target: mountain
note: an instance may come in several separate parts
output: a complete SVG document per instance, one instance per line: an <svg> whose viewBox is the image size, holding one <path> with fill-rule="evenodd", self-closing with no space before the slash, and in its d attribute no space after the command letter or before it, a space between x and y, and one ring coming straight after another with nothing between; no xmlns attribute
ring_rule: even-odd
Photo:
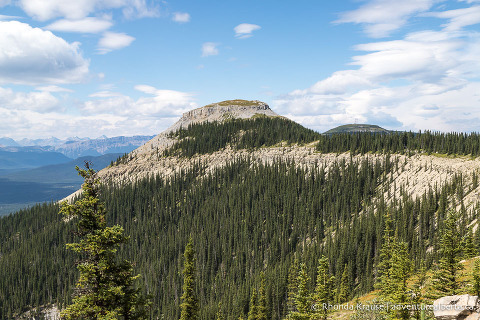
<svg viewBox="0 0 480 320"><path fill-rule="evenodd" d="M330 129L323 134L349 133L365 132L376 133L390 133L390 131L378 126L379 125L361 124L346 124L348 125L343 125Z"/></svg>
<svg viewBox="0 0 480 320"><path fill-rule="evenodd" d="M53 164L58 164L67 162L73 160L58 152L46 151L37 147L0 147L0 174L6 172L22 170Z"/></svg>
<svg viewBox="0 0 480 320"><path fill-rule="evenodd" d="M18 146L20 145L14 140L10 138L4 137L5 138L0 138L0 147Z"/></svg>
<svg viewBox="0 0 480 320"><path fill-rule="evenodd" d="M325 255L330 261L329 272L335 276L335 286L343 284L346 294L340 302L352 300L372 291L377 280L387 214L391 216L396 238L405 242L413 266L417 272L423 263L431 270L441 255L439 246L448 210L459 211L458 230L465 240L471 227L477 230L480 160L480 135L459 133L396 133L377 135L366 132L355 135L323 135L278 115L260 101L231 100L213 104L185 113L176 124L98 173L103 184L101 196L106 205L108 224L121 224L131 240L117 251L121 257L135 262L135 270L142 275L140 282L144 291L152 296L151 318L178 319L182 284L181 270L183 251L189 238L193 238L196 254L196 277L201 319L213 319L221 312L228 319L247 318L250 297L254 289L259 289L264 276L268 319L284 319L291 306L292 279L296 279L295 260L299 260L310 280L305 281L306 290L313 292L319 258ZM65 248L65 243L72 242L75 219L66 221L60 217L58 203L40 205L0 219L0 318L12 319L36 306L64 306L69 302L78 273L73 266L79 257Z"/></svg>
<svg viewBox="0 0 480 320"><path fill-rule="evenodd" d="M83 181L75 170L75 166L82 167L86 161L90 161L93 168L99 170L109 165L123 154L108 154L96 157L92 156L81 157L64 163L48 165L32 169L17 171L5 174L0 176L0 216L4 215L35 204L41 202L59 200L79 189Z"/></svg>
<svg viewBox="0 0 480 320"><path fill-rule="evenodd" d="M109 138L102 136L95 139L73 137L63 140L53 137L46 139L22 139L17 142L9 138L0 138L0 146L9 147L17 147L17 149L11 149L11 151L22 151L35 150L49 152L58 152L72 159L84 156L96 156L111 153L128 153L142 145L155 136L140 136L126 137L122 136Z"/></svg>

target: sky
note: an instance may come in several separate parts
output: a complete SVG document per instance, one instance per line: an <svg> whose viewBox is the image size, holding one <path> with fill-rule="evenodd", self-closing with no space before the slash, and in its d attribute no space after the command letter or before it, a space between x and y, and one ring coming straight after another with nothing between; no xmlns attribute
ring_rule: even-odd
<svg viewBox="0 0 480 320"><path fill-rule="evenodd" d="M346 123L369 123L395 130L480 131L480 0L346 0L330 1L308 0L245 0L241 1L199 0L160 1L154 0L0 0L0 137L23 138L125 136L158 134L176 121L185 111L215 102L232 99L262 100L276 112L320 132Z"/></svg>

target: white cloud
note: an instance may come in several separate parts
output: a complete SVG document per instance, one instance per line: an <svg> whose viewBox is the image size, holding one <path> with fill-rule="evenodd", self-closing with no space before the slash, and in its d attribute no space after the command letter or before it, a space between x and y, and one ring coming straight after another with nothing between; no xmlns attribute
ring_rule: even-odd
<svg viewBox="0 0 480 320"><path fill-rule="evenodd" d="M412 15L429 10L435 2L434 0L370 0L358 9L341 14L336 23L355 23L364 25L364 31L371 37L377 38L389 36L393 32L404 26Z"/></svg>
<svg viewBox="0 0 480 320"><path fill-rule="evenodd" d="M9 88L4 88L0 87L0 105L4 108L12 110L27 110L43 112L55 110L59 109L59 102L57 98L47 91L33 92L23 93L25 92L15 92Z"/></svg>
<svg viewBox="0 0 480 320"><path fill-rule="evenodd" d="M258 25L245 23L241 23L243 24L237 25L234 29L235 33L235 37L242 39L248 38L252 36L253 31L261 29L262 28Z"/></svg>
<svg viewBox="0 0 480 320"><path fill-rule="evenodd" d="M190 21L190 14L186 13L179 12L175 12L174 14L173 12L172 20L179 23L186 23Z"/></svg>
<svg viewBox="0 0 480 320"><path fill-rule="evenodd" d="M480 71L480 34L463 28L475 22L476 18L469 17L461 21L454 18L467 16L476 10L448 11L434 15L449 20L440 31L425 30L406 34L402 39L367 43L355 46L358 54L352 57L351 65L357 68L337 71L306 89L292 91L290 94L277 98L273 105L281 114L294 115L304 124L321 131L326 130L340 124L353 123L357 118L359 122L368 122L385 126L390 129L435 130L452 131L450 130L477 131L480 120L480 82L478 78Z"/></svg>
<svg viewBox="0 0 480 320"><path fill-rule="evenodd" d="M73 90L61 87L54 85L51 85L47 86L43 86L34 88L38 91L51 92L73 92Z"/></svg>
<svg viewBox="0 0 480 320"><path fill-rule="evenodd" d="M161 117L169 117L178 116L186 111L196 107L192 94L178 91L158 89L154 87L146 85L136 85L135 89L150 96L140 98L136 100L128 96L117 93L107 91L95 93L90 97L98 97L102 99L91 100L84 103L81 108L84 113L93 114L112 114L120 116L143 117L148 117L152 116Z"/></svg>
<svg viewBox="0 0 480 320"><path fill-rule="evenodd" d="M126 18L131 18L154 17L159 15L159 10L158 6L154 5L154 1L148 2L144 0L77 0L73 1L57 0L19 0L19 5L29 16L41 21L45 21L56 18L65 18L69 20L79 20L99 11L113 9L122 9L123 13Z"/></svg>
<svg viewBox="0 0 480 320"><path fill-rule="evenodd" d="M99 41L98 46L98 53L104 54L114 50L117 50L129 46L135 39L135 38L124 33L105 32L102 37Z"/></svg>
<svg viewBox="0 0 480 320"><path fill-rule="evenodd" d="M449 31L456 31L460 30L464 27L480 23L480 6L473 6L471 7L440 12L434 12L426 13L425 16L433 17L451 19L448 23L444 24L445 29Z"/></svg>
<svg viewBox="0 0 480 320"><path fill-rule="evenodd" d="M67 112L62 108L62 103L48 91L36 92L15 92L10 89L0 88L0 136L10 135L14 138L26 138L55 136L61 138L72 136L85 136L90 137L102 134L109 136L148 134L158 134L176 121L182 113L198 106L196 105L193 94L171 90L163 90L145 85L139 85L134 88L145 95L137 99L122 94L109 91L98 92L91 95L91 100L76 105L77 113L72 110Z"/></svg>
<svg viewBox="0 0 480 320"><path fill-rule="evenodd" d="M89 62L82 57L79 48L79 43L69 43L48 31L37 28L33 28L27 24L15 21L4 22L0 21L0 82L6 82L22 84L65 83L80 82L88 73Z"/></svg>
<svg viewBox="0 0 480 320"><path fill-rule="evenodd" d="M92 17L88 17L78 20L70 20L64 19L58 20L47 26L45 28L49 30L66 32L89 33L99 33L104 31L110 28L113 24L110 19L103 19Z"/></svg>
<svg viewBox="0 0 480 320"><path fill-rule="evenodd" d="M202 44L202 57L205 57L219 54L219 52L218 47L217 49L218 44L213 42L207 42Z"/></svg>

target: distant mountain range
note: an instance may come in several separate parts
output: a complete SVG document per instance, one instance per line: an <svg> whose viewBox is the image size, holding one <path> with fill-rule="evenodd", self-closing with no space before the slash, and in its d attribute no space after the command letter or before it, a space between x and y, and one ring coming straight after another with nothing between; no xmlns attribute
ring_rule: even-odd
<svg viewBox="0 0 480 320"><path fill-rule="evenodd" d="M150 140L153 136L140 136L126 137L122 136L109 138L102 136L95 139L74 137L63 140L53 137L46 139L24 139L16 141L6 137L0 138L0 150L7 152L34 152L38 153L45 152L53 152L62 154L71 159L75 159L84 156L97 156L109 153L128 153ZM1 162L2 160L0 156L0 170L2 167Z"/></svg>

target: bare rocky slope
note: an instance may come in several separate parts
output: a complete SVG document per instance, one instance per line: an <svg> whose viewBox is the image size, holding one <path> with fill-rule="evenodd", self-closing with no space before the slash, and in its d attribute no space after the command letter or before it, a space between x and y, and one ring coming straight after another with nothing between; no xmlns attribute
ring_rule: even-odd
<svg viewBox="0 0 480 320"><path fill-rule="evenodd" d="M191 158L182 158L174 156L166 157L162 155L163 151L177 141L168 134L182 128L186 128L189 124L210 121L221 121L233 118L250 118L258 114L274 117L279 116L264 103L259 101L230 100L212 104L192 110L186 113L172 126L129 154L127 159L122 163L105 168L99 172L100 178L106 182L113 182L118 184L143 178L153 174L167 177L181 170L200 162L207 166L207 172L232 161L239 157L248 157L263 162L272 162L278 159L284 159L294 160L298 166L310 166L316 163L328 167L340 159L350 160L350 154L321 153L315 150L315 142L310 144L301 146L293 145L281 145L253 150L234 150L228 147L223 150L204 155L197 155ZM468 209L477 203L480 192L480 186L473 189L472 173L480 171L480 159L468 157L449 157L434 155L415 154L411 156L401 155L392 155L399 159L399 167L390 177L390 186L379 186L387 202L399 195L401 187L414 197L421 196L432 187L439 187L453 179L455 175L462 174L466 181L464 185L465 191L464 202ZM378 159L382 161L386 156L377 154L356 155L352 158L357 161L367 158L373 161Z"/></svg>

